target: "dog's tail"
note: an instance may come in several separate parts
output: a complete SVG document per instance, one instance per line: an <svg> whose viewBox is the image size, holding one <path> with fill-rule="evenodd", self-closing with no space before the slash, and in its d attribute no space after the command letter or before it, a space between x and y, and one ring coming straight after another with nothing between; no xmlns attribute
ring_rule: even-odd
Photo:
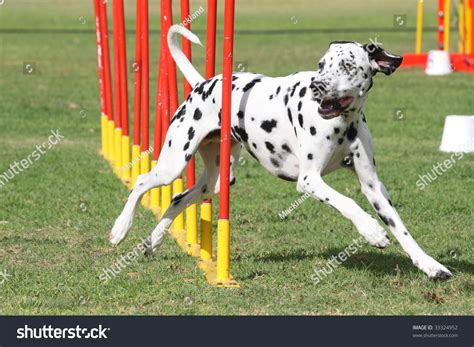
<svg viewBox="0 0 474 347"><path fill-rule="evenodd" d="M178 43L177 34L180 34L187 38L190 41L197 44L202 45L198 37L190 31L183 26L175 24L171 26L168 32L167 39L170 53L177 65L185 77L192 87L194 87L199 83L205 80L199 73L191 63L180 48Z"/></svg>

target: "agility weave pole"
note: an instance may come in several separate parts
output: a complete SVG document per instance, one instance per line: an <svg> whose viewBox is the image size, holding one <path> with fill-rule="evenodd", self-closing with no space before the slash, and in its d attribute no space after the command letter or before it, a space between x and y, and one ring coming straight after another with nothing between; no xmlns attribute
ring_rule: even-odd
<svg viewBox="0 0 474 347"><path fill-rule="evenodd" d="M135 60L132 67L134 76L133 93L133 138L130 144L124 1L120 0L112 0L113 65L110 60L107 14L107 1L93 0L94 4L101 113L101 133L102 155L111 165L115 173L129 189L135 184L138 175L148 173L158 160L171 118L178 107L177 79L175 63L171 56L167 43L167 34L172 22L172 0L160 0L160 18L161 37L156 96L155 122L153 131L153 147L150 147L149 110L149 5L148 0L136 0L136 13ZM235 0L225 0L223 66L222 115L220 159L220 200L217 236L217 249L214 255L212 248L212 201L204 201L201 206L201 232L198 236L198 226L197 205L192 205L186 208L185 212L175 218L170 232L180 246L182 250L195 258L199 266L205 273L208 282L213 285L225 287L240 287L230 274L230 224L229 220L230 192L230 150L231 140L230 133L233 51L234 17ZM170 205L173 195L184 192L184 178L178 178L171 185L153 189L143 197L142 204L153 212L158 220ZM216 22L217 0L208 0L206 56L206 78L214 77L215 69ZM180 0L181 11L180 15L184 26L190 30L189 15L189 0ZM195 183L194 157L186 168L186 189L192 188ZM183 37L183 52L191 61L191 43ZM191 86L184 80L184 99L191 92Z"/></svg>
<svg viewBox="0 0 474 347"><path fill-rule="evenodd" d="M474 0L458 0L457 11L459 21L458 24L458 53L450 53L450 58L453 70L458 71L474 72L474 23L473 18L474 4ZM401 67L405 67L420 66L425 68L427 64L428 54L422 51L423 28L424 8L424 0L417 0L417 7L416 35L415 42L415 53L408 53L404 54ZM437 38L436 49L450 51L451 33L451 11L454 1L448 0L438 0L437 25Z"/></svg>

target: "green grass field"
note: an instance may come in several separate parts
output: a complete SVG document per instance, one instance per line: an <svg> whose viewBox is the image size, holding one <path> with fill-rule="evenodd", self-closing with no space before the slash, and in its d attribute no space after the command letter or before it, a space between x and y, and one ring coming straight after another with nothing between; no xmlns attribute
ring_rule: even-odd
<svg viewBox="0 0 474 347"><path fill-rule="evenodd" d="M474 156L466 155L423 191L416 186L417 177L431 170L433 165L451 156L438 151L445 116L449 114L474 114L473 75L457 73L441 78L426 77L421 70L401 70L389 77L377 76L365 111L373 135L379 175L390 191L403 220L423 248L453 271L454 277L447 282L432 281L414 267L395 242L384 251L365 246L316 286L311 279L312 271L325 265L327 259L343 250L358 234L351 224L335 211L308 199L284 222L277 215L299 197L294 185L270 176L246 153L232 191L232 274L241 284L241 289L222 289L210 287L193 259L182 253L173 238L167 238L159 251L151 258L140 257L117 277L106 284L100 283L99 274L141 241L156 224L150 211L139 209L133 230L121 246L113 250L107 239L111 226L123 207L128 192L98 153L100 143L98 87L92 1L6 1L0 8L0 174L7 170L10 164L25 158L57 128L64 137L61 142L0 189L0 272L8 275L0 278L0 314L152 314L205 315L438 314L474 314L473 186ZM365 42L375 38L394 54L413 51L416 5L410 0L365 1L259 1L241 0L237 2L235 62L247 70L275 76L314 68L331 40L354 40ZM327 177L328 183L370 211L370 207L361 193L356 179L350 173L339 171ZM150 38L152 58L152 93L155 87L159 33L154 31ZM427 3L426 25L434 27L436 18L435 1ZM127 1L127 29L134 29L134 1ZM196 65L203 71L204 49L196 47L193 52ZM158 1L153 3L151 25L154 30L159 27ZM204 42L205 15L192 24ZM435 32L427 32L424 49L434 49ZM407 27L394 27L394 15L405 14ZM128 60L133 60L134 33L128 35ZM24 74L24 63L35 63L33 74ZM192 1L193 11L206 2ZM396 118L397 109L404 113L402 121ZM130 73L129 90L134 83Z"/></svg>

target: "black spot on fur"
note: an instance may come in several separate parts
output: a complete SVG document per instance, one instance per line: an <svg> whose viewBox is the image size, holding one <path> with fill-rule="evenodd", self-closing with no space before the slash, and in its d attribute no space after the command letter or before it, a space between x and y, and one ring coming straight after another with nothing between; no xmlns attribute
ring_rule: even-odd
<svg viewBox="0 0 474 347"><path fill-rule="evenodd" d="M300 90L299 95L302 99L304 96L305 96L307 88L305 87L304 87Z"/></svg>
<svg viewBox="0 0 474 347"><path fill-rule="evenodd" d="M377 211L380 210L380 207L378 203L376 202L374 202L373 205L374 207Z"/></svg>
<svg viewBox="0 0 474 347"><path fill-rule="evenodd" d="M281 167L280 166L280 164L276 159L272 158L270 160L273 166L277 168Z"/></svg>
<svg viewBox="0 0 474 347"><path fill-rule="evenodd" d="M237 113L238 118L243 119L244 117L244 112L241 110L240 109Z"/></svg>
<svg viewBox="0 0 474 347"><path fill-rule="evenodd" d="M315 127L313 126L311 126L310 129L310 133L312 136L316 135L317 132Z"/></svg>
<svg viewBox="0 0 474 347"><path fill-rule="evenodd" d="M289 98L288 94L287 93L284 97L284 102L285 106L288 104Z"/></svg>
<svg viewBox="0 0 474 347"><path fill-rule="evenodd" d="M384 224L388 226L389 224L389 220L384 216L379 213L380 214L378 214L381 220L382 220Z"/></svg>
<svg viewBox="0 0 474 347"><path fill-rule="evenodd" d="M404 231L403 233L406 237L408 234L408 232Z"/></svg>
<svg viewBox="0 0 474 347"><path fill-rule="evenodd" d="M298 179L296 179L292 177L287 176L283 174L278 174L278 177L286 181L294 182Z"/></svg>
<svg viewBox="0 0 474 347"><path fill-rule="evenodd" d="M231 186L235 184L236 180L236 178L234 177L230 180L229 185Z"/></svg>
<svg viewBox="0 0 474 347"><path fill-rule="evenodd" d="M311 153L310 152L307 156L308 159L311 160L313 159L313 154Z"/></svg>
<svg viewBox="0 0 474 347"><path fill-rule="evenodd" d="M193 127L190 127L188 130L188 140L192 140L195 134L195 129L194 131Z"/></svg>
<svg viewBox="0 0 474 347"><path fill-rule="evenodd" d="M193 119L196 120L200 120L202 117L202 113L199 108L196 108L195 113L194 111Z"/></svg>
<svg viewBox="0 0 474 347"><path fill-rule="evenodd" d="M261 82L261 78L256 78L250 82L244 87L243 86L243 91L244 93L253 88L257 83Z"/></svg>
<svg viewBox="0 0 474 347"><path fill-rule="evenodd" d="M278 95L281 89L281 88L279 85L278 88L276 90L276 95Z"/></svg>
<svg viewBox="0 0 474 347"><path fill-rule="evenodd" d="M189 148L190 142L186 142L183 148L183 151L185 151Z"/></svg>
<svg viewBox="0 0 474 347"><path fill-rule="evenodd" d="M303 128L304 123L303 120L303 116L304 115L300 114L298 116L298 121L301 128Z"/></svg>
<svg viewBox="0 0 474 347"><path fill-rule="evenodd" d="M291 111L288 107L287 111L288 115L288 118L291 124L293 125L293 121Z"/></svg>
<svg viewBox="0 0 474 347"><path fill-rule="evenodd" d="M270 151L269 152L273 154L275 152L274 149L274 145L271 143L266 141L265 144L266 148Z"/></svg>
<svg viewBox="0 0 474 347"><path fill-rule="evenodd" d="M298 111L301 111L302 107L302 101L299 101L298 106Z"/></svg>
<svg viewBox="0 0 474 347"><path fill-rule="evenodd" d="M248 135L245 129L241 128L237 126L234 127L235 132L239 135L242 140L242 141L247 142L248 140Z"/></svg>
<svg viewBox="0 0 474 347"><path fill-rule="evenodd" d="M257 147L256 143L252 143L252 146L255 148L253 149L257 149Z"/></svg>
<svg viewBox="0 0 474 347"><path fill-rule="evenodd" d="M335 134L338 134L340 131L341 130L337 127L335 128L334 129Z"/></svg>
<svg viewBox="0 0 474 347"><path fill-rule="evenodd" d="M353 123L351 123L348 131L347 136L348 140L352 142L353 141L354 141L357 135L357 131Z"/></svg>
<svg viewBox="0 0 474 347"><path fill-rule="evenodd" d="M339 138L338 141L339 146L340 145L344 142L344 138Z"/></svg>
<svg viewBox="0 0 474 347"><path fill-rule="evenodd" d="M267 133L271 133L273 128L275 128L277 125L277 121L274 119L270 120L266 120L261 123L261 128L267 132Z"/></svg>
<svg viewBox="0 0 474 347"><path fill-rule="evenodd" d="M172 140L169 140L168 144L169 148L170 146L171 148Z"/></svg>
<svg viewBox="0 0 474 347"><path fill-rule="evenodd" d="M302 82L297 82L292 88L292 90L290 96L293 97L296 89L300 84Z"/></svg>
<svg viewBox="0 0 474 347"><path fill-rule="evenodd" d="M191 161L192 155L190 154L186 154L185 156L185 160L187 163L190 159Z"/></svg>
<svg viewBox="0 0 474 347"><path fill-rule="evenodd" d="M288 153L292 153L290 148L287 144L283 144L282 147L282 149Z"/></svg>

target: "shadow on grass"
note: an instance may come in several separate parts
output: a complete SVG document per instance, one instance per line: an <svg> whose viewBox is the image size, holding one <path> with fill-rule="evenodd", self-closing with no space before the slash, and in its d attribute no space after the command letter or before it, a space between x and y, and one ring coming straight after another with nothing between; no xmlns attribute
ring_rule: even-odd
<svg viewBox="0 0 474 347"><path fill-rule="evenodd" d="M348 269L368 269L373 272L379 274L394 274L397 267L404 273L411 273L419 271L412 263L408 256L404 256L396 254L392 254L373 250L375 251L360 251L354 254L340 265ZM333 247L328 249L323 252L319 252L303 249L290 250L277 253L268 253L254 257L255 261L271 262L279 262L297 260L295 261L306 260L320 259L328 260L340 253L344 251L344 248L337 248ZM453 273L462 273L474 275L474 264L466 261L443 257L435 258L454 272Z"/></svg>

